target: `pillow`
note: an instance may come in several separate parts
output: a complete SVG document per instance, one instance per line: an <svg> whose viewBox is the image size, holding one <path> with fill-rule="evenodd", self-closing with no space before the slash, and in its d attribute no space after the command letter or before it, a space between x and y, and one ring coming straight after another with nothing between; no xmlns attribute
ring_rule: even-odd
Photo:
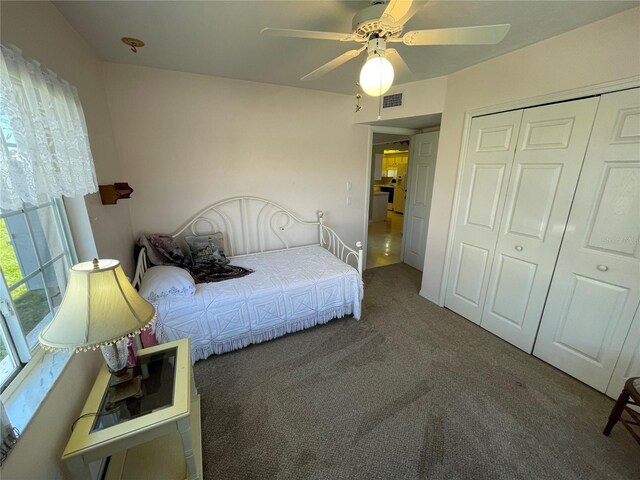
<svg viewBox="0 0 640 480"><path fill-rule="evenodd" d="M187 236L183 238L188 245L192 261L192 265L196 267L200 266L204 266L212 264L227 265L229 262L224 253L224 239L221 231L207 236Z"/></svg>
<svg viewBox="0 0 640 480"><path fill-rule="evenodd" d="M154 266L147 270L142 280L139 293L143 297L152 302L164 297L171 296L189 296L194 294L196 289L194 280L190 274L185 270L181 268L173 266Z"/></svg>
<svg viewBox="0 0 640 480"><path fill-rule="evenodd" d="M176 265L181 266L185 264L185 259L182 251L176 241L176 239L169 235L163 234L152 234L147 236L148 243L154 250L155 256L160 258L158 265ZM148 258L151 262L151 257Z"/></svg>
<svg viewBox="0 0 640 480"><path fill-rule="evenodd" d="M142 235L138 241L138 246L146 248L146 254L149 261L152 265L162 265L166 262L164 258L158 253L155 247L151 244L146 236Z"/></svg>

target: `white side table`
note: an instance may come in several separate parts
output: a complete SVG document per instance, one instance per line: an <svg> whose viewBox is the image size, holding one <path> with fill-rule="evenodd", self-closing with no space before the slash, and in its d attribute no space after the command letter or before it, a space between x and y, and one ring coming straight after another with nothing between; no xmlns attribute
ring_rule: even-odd
<svg viewBox="0 0 640 480"><path fill-rule="evenodd" d="M162 472L163 478L198 480L202 478L202 467L199 396L196 389L191 368L189 338L138 351L138 365L135 372L142 376L143 398L131 398L116 402L107 409L109 384L114 382L104 363L62 456L65 467L70 478L81 480L91 478L88 466L92 461L111 456L107 479L125 478L150 479L157 478L157 472Z"/></svg>

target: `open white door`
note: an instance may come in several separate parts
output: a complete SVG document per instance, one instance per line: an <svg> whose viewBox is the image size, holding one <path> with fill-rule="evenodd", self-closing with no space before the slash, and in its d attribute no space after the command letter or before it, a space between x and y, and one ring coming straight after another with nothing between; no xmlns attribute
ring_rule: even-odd
<svg viewBox="0 0 640 480"><path fill-rule="evenodd" d="M427 233L428 227L438 144L439 131L414 135L411 140L411 151L409 161L409 168L405 182L406 202L405 200L404 225L403 262L421 271L424 265Z"/></svg>

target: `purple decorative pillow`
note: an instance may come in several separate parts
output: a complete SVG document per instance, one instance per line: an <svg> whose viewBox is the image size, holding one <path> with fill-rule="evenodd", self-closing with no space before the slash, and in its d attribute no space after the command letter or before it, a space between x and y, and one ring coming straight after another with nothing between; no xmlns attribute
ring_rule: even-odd
<svg viewBox="0 0 640 480"><path fill-rule="evenodd" d="M147 236L148 242L154 251L153 255L162 262L160 263L155 263L149 254L149 260L156 265L183 265L186 263L186 259L182 251L174 238L170 235L158 234L154 234Z"/></svg>

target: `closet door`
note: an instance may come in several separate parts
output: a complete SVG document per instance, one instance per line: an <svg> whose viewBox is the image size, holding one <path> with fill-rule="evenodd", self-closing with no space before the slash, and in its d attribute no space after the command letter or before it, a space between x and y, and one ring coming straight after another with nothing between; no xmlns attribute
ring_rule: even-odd
<svg viewBox="0 0 640 480"><path fill-rule="evenodd" d="M602 392L606 389L630 327L640 296L640 95L638 89L602 95L585 161L534 350L535 355Z"/></svg>
<svg viewBox="0 0 640 480"><path fill-rule="evenodd" d="M476 323L480 322L488 277L495 246L509 177L523 110L516 111L476 118L472 120L466 157L463 168L453 245L450 272L445 300L445 306Z"/></svg>
<svg viewBox="0 0 640 480"><path fill-rule="evenodd" d="M481 322L481 326L516 346L531 353L572 202L589 139L599 99L598 97L526 109L524 112L497 243Z"/></svg>

